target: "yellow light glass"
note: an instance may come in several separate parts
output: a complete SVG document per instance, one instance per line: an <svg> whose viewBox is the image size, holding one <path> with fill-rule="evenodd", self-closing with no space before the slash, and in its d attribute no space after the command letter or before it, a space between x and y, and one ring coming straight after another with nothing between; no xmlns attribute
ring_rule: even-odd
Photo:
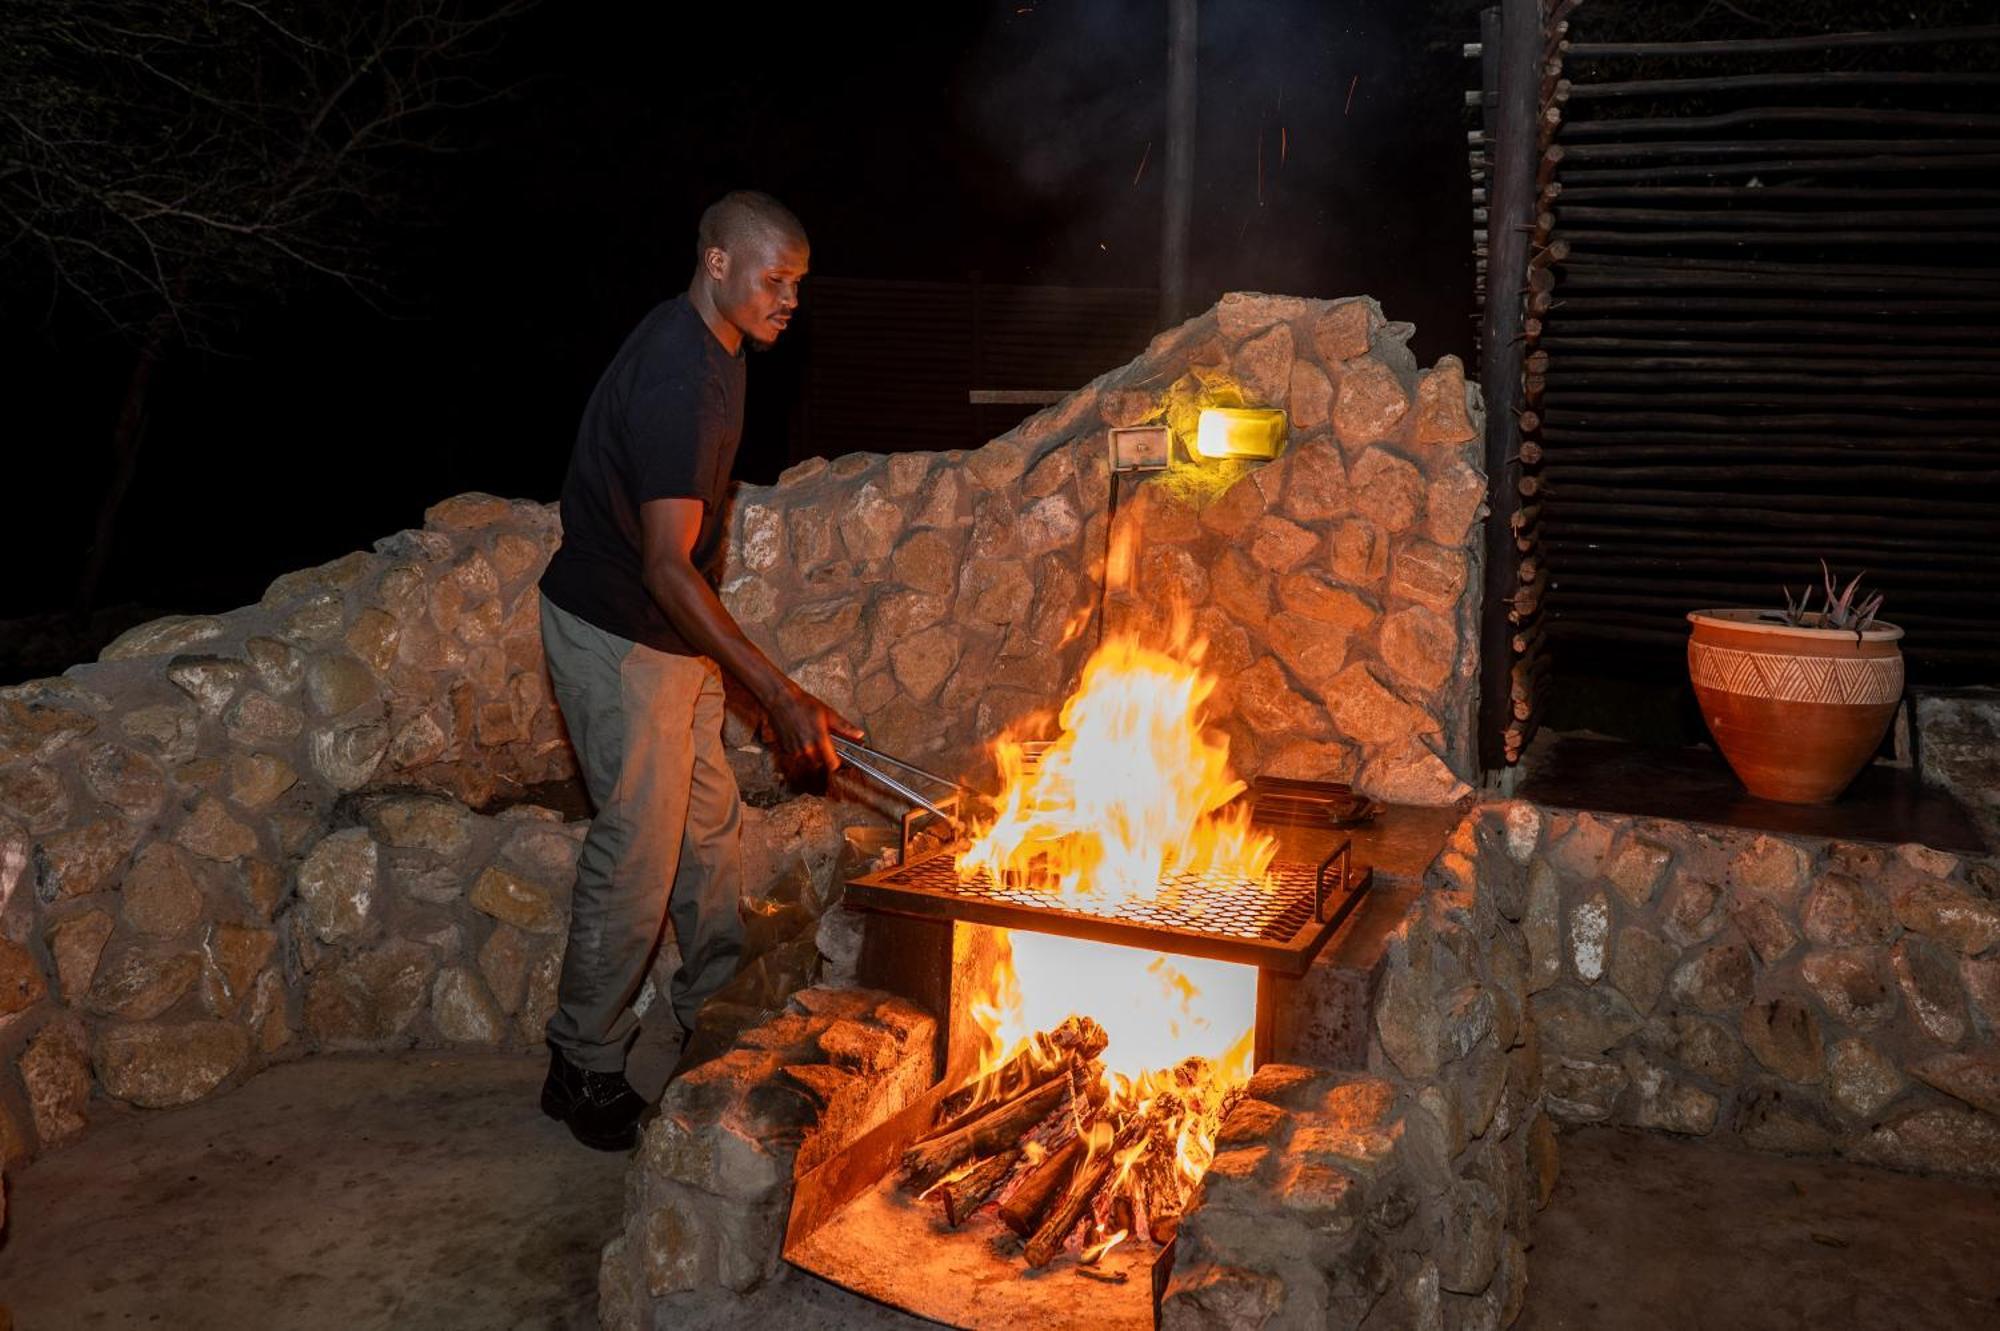
<svg viewBox="0 0 2000 1331"><path fill-rule="evenodd" d="M1206 458L1272 459L1282 451L1286 433L1286 415L1282 410L1269 409L1210 407L1200 410L1196 440L1196 453Z"/></svg>

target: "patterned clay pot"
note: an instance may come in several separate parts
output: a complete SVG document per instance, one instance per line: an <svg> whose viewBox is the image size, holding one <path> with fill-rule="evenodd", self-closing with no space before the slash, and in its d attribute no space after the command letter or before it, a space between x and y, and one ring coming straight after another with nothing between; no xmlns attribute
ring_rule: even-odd
<svg viewBox="0 0 2000 1331"><path fill-rule="evenodd" d="M1842 793L1879 746L1901 698L1905 672L1898 642L1904 630L1880 621L1864 632L1786 625L1778 611L1718 609L1690 612L1689 669L1704 719L1727 761L1751 794L1775 801L1804 804L1831 802Z"/></svg>

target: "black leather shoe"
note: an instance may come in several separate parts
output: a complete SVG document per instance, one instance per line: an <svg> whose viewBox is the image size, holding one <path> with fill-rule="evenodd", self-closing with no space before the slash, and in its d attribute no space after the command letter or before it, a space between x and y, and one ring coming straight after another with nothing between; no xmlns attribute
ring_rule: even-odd
<svg viewBox="0 0 2000 1331"><path fill-rule="evenodd" d="M550 1069L541 1092L541 1107L547 1116L563 1121L581 1144L600 1151L628 1151L637 1144L639 1119L647 1104L632 1088L622 1073L602 1073L576 1067L557 1049L551 1048Z"/></svg>

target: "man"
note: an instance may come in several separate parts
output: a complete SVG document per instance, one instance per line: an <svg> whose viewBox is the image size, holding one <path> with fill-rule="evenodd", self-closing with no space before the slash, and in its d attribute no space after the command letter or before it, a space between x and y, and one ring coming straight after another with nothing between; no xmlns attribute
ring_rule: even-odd
<svg viewBox="0 0 2000 1331"><path fill-rule="evenodd" d="M561 497L563 540L541 581L543 642L555 692L597 813L580 854L556 1010L546 1029L552 1057L541 1104L585 1145L604 1150L630 1149L645 1102L624 1076L626 1054L639 1030L633 1004L670 911L683 959L667 997L687 1041L702 1003L735 974L742 946L738 792L721 740L724 669L764 706L784 755L830 771L838 765L830 736L862 732L792 681L746 638L712 589L726 541L723 507L743 419L745 345L768 347L788 326L808 264L808 244L797 218L767 194L737 191L714 203L699 219L696 269L687 292L653 309L628 338L594 389L584 413Z"/></svg>

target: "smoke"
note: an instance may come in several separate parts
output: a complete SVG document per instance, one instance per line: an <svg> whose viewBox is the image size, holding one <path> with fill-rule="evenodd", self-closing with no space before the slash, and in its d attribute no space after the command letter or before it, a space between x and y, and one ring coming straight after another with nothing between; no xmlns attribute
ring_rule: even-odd
<svg viewBox="0 0 2000 1331"><path fill-rule="evenodd" d="M1438 350L1456 346L1470 287L1469 216L1463 165L1462 86L1456 52L1427 48L1426 8L1390 0L1211 0L1199 8L1192 288L1200 301L1234 288L1330 297L1367 292L1381 296L1393 317L1428 323ZM971 146L964 185L999 231L1039 237L1033 254L1016 261L1011 280L1150 287L1157 284L1165 155L1167 0L1047 0L997 7L958 71L961 129Z"/></svg>

